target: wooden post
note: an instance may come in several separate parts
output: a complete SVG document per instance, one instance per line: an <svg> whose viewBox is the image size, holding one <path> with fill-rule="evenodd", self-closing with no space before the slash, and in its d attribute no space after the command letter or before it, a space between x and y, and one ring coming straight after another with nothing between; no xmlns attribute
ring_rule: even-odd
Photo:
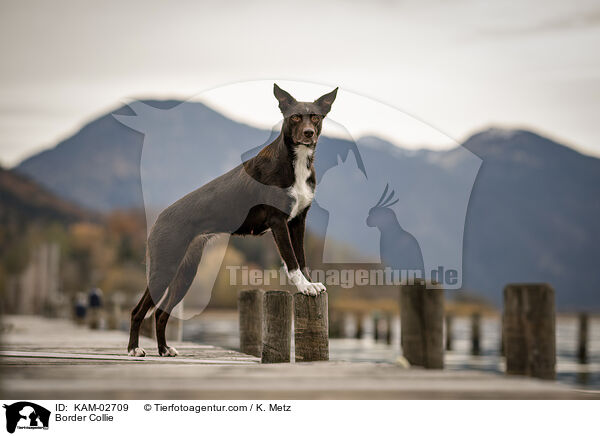
<svg viewBox="0 0 600 436"><path fill-rule="evenodd" d="M243 290L239 292L238 297L239 333L240 341L240 352L258 357L262 357L262 340L263 318L263 291L259 289Z"/></svg>
<svg viewBox="0 0 600 436"><path fill-rule="evenodd" d="M508 284L504 290L504 311L503 320L504 346L506 358L506 373L511 374L521 374L546 379L554 379L556 374L555 304L554 291L549 284Z"/></svg>
<svg viewBox="0 0 600 436"><path fill-rule="evenodd" d="M386 316L386 343L387 345L391 345L392 341L393 319L393 315L389 313Z"/></svg>
<svg viewBox="0 0 600 436"><path fill-rule="evenodd" d="M448 313L445 316L445 330L446 334L445 349L448 351L452 350L453 334L452 329L453 319L453 315L452 315Z"/></svg>
<svg viewBox="0 0 600 436"><path fill-rule="evenodd" d="M344 315L342 312L335 310L331 310L328 317L329 331L329 338L341 338L345 336L345 321Z"/></svg>
<svg viewBox="0 0 600 436"><path fill-rule="evenodd" d="M377 342L379 341L379 324L380 318L378 313L376 312L373 316L373 317L374 341Z"/></svg>
<svg viewBox="0 0 600 436"><path fill-rule="evenodd" d="M358 339L362 339L364 330L363 329L363 314L359 312L355 314L356 325L355 338Z"/></svg>
<svg viewBox="0 0 600 436"><path fill-rule="evenodd" d="M473 313L471 316L471 353L474 355L479 355L481 350L480 349L481 317L480 313Z"/></svg>
<svg viewBox="0 0 600 436"><path fill-rule="evenodd" d="M587 313L581 313L578 318L579 322L578 341L578 359L579 363L585 364L588 360L587 347L588 339L588 335L589 317Z"/></svg>
<svg viewBox="0 0 600 436"><path fill-rule="evenodd" d="M315 297L305 295L298 292L294 294L294 298L295 358L296 362L319 361L329 360L328 319L328 297L326 292L321 293Z"/></svg>
<svg viewBox="0 0 600 436"><path fill-rule="evenodd" d="M443 369L444 346L443 339L444 293L443 289L427 289L424 284L401 286L400 300L401 318L401 343L404 355L410 364L432 369Z"/></svg>
<svg viewBox="0 0 600 436"><path fill-rule="evenodd" d="M292 315L292 295L286 291L274 290L265 292L263 302L263 320L262 343L262 363L271 363L290 362Z"/></svg>

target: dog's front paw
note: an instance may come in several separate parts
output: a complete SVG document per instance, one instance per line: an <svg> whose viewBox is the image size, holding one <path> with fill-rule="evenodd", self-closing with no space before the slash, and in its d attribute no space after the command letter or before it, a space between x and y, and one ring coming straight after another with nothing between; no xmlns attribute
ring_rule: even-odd
<svg viewBox="0 0 600 436"><path fill-rule="evenodd" d="M308 281L304 275L297 269L288 272L288 276L291 281L297 288L300 293L311 296L316 296L327 289L325 287L321 282L312 282Z"/></svg>
<svg viewBox="0 0 600 436"><path fill-rule="evenodd" d="M140 347L137 347L128 351L128 355L134 357L142 357L146 356L146 353L144 349Z"/></svg>
<svg viewBox="0 0 600 436"><path fill-rule="evenodd" d="M318 282L308 282L297 286L298 290L303 294L311 296L316 296L327 289L325 287L322 283Z"/></svg>
<svg viewBox="0 0 600 436"><path fill-rule="evenodd" d="M178 351L173 347L168 346L166 347L162 347L162 349L159 349L159 355L163 357L174 357L179 355Z"/></svg>

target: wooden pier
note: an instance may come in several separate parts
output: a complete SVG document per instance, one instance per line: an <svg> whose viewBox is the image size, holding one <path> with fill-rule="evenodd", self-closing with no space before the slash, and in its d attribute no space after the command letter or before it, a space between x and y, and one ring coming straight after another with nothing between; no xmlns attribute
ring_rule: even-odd
<svg viewBox="0 0 600 436"><path fill-rule="evenodd" d="M1 388L4 399L235 399L573 399L600 398L600 392L586 392L553 382L518 376L510 376L474 371L452 371L417 369L391 364L357 363L335 361L296 363L262 364L257 357L217 347L184 342L172 343L180 353L180 357L170 358L158 357L153 339L141 338L141 344L149 353L149 357L139 358L126 356L127 335L123 332L92 330L65 320L26 316L4 316L2 320L2 341L0 359Z"/></svg>

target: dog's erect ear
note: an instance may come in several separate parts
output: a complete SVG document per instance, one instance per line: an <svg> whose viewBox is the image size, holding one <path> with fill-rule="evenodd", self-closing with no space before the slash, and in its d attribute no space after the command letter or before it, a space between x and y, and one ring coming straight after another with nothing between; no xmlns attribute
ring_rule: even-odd
<svg viewBox="0 0 600 436"><path fill-rule="evenodd" d="M292 105L298 103L289 93L282 89L276 84L274 84L274 94L279 103L279 107L282 113L285 113L288 107Z"/></svg>
<svg viewBox="0 0 600 436"><path fill-rule="evenodd" d="M334 90L329 93L322 96L313 102L317 105L322 109L324 116L331 110L331 107L336 98L338 89L337 86Z"/></svg>

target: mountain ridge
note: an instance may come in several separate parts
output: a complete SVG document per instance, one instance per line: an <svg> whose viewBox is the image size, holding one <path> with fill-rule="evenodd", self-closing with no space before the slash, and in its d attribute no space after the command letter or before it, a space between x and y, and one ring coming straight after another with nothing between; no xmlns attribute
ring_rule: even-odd
<svg viewBox="0 0 600 436"><path fill-rule="evenodd" d="M600 159L582 153L536 133L521 129L489 128L468 137L460 147L444 150L407 150L379 138L365 137L354 143L338 138L321 137L316 162L318 177L352 153L369 161L376 177L379 168L391 177L389 181L403 197L403 202L417 209L426 202L406 182L415 181L433 186L444 184L448 173L459 179L466 166L461 147L481 157L482 164L472 190L465 225L463 245L464 287L482 292L497 303L501 300L501 289L509 281L550 281L557 289L557 301L563 308L575 305L600 307L600 295L592 289L600 287L600 278L595 272L600 253L600 237L596 229L600 216ZM68 200L104 211L143 206L140 165L144 135L120 123L109 113L93 121L56 146L24 161L17 169ZM159 146L155 148L157 166L145 168L156 173L156 198L164 202L198 186L198 176L214 177L224 171L214 161L235 165L257 152L274 133L231 120L201 103L189 103L179 106L176 100L146 100L149 111L178 107L183 112L169 122L169 131L158 137ZM428 201L438 203L429 216L423 216L423 224L443 237L446 221L458 219L450 201L438 195ZM213 160L199 158L199 137L212 148ZM170 144L161 150L160 142L177 137L176 157ZM326 212L314 205L315 222L327 220ZM124 105L112 113L120 115L134 115L132 108ZM163 161L176 159L172 171L161 171ZM174 174L183 181L179 189L171 189ZM204 123L211 128L198 129Z"/></svg>
<svg viewBox="0 0 600 436"><path fill-rule="evenodd" d="M43 188L39 184L27 177L10 170L0 167L0 218L6 223L16 220L23 224L23 221L44 221L49 222L54 221L69 222L92 219L96 216L92 212L84 210L66 201Z"/></svg>

